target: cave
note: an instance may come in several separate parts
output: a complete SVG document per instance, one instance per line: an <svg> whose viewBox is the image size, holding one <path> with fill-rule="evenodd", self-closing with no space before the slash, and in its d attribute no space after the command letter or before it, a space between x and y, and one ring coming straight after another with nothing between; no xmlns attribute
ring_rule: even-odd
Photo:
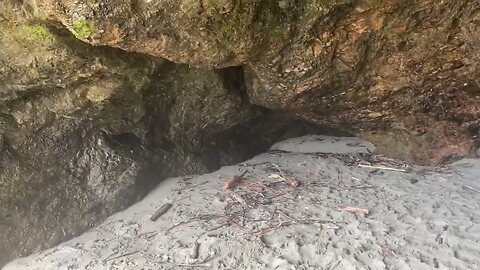
<svg viewBox="0 0 480 270"><path fill-rule="evenodd" d="M337 164L373 169L364 177L399 177L413 186L423 179L427 186L442 181L462 168L459 193L448 198L463 203L467 199L478 200L478 183L470 182L480 171L475 169L480 152L480 85L479 81L480 35L480 5L469 1L317 1L189 1L185 0L145 1L103 1L5 0L0 12L0 267L10 261L47 250L105 225L109 217L151 199L159 187L224 171L233 166L245 166L265 154L289 157L274 163L265 160L267 175L288 181L292 187L308 188L306 180L295 184L293 170L307 178L322 178L318 171L301 174L317 162L332 162L324 173L338 173L341 188L328 186L334 196L345 196L340 191L358 190L360 196L378 196L364 191L374 189L371 182L357 184L358 175ZM471 252L478 251L478 225L464 229L477 246L464 253L455 249L450 255L458 261L448 265L437 254L418 256L404 263L413 269L456 267L473 270L480 262L469 257ZM427 220L438 233L437 242L456 227L455 210L442 208L447 221ZM283 254L273 262L301 265L307 269L322 269L335 266L320 263L325 258L305 259ZM268 249L273 245L262 234L292 225L307 224L276 208L271 212L285 220L261 233L260 240ZM345 220L375 226L361 218L375 218L375 210L344 206L342 210L362 217L356 220ZM212 270L233 267L272 268L266 264L239 265L224 258L214 262ZM379 245L384 261L376 262L388 268L390 258L398 255L387 242ZM327 143L350 152L332 154L333 162L320 150L310 150ZM303 239L296 239L295 246L304 257L313 252ZM103 267L120 260L126 264L130 258L113 256L100 260ZM361 269L361 265L338 260L344 269ZM465 211L474 224L480 215L478 209ZM235 207L252 208L234 194ZM176 267L206 267L202 264L176 263ZM363 254L345 254L360 262L368 247ZM243 174L254 178L256 164ZM428 200L417 202L437 209ZM84 247L68 246L79 253ZM79 264L71 264L68 269L80 269ZM272 186L264 186L262 192L272 191ZM405 204L415 202L417 197L412 196ZM241 171L231 179L242 179ZM389 173L405 173L403 178ZM170 250L182 250L183 244ZM123 266L114 269L137 269ZM312 184L311 193L319 187ZM104 269L97 265L90 269ZM290 139L300 137L305 141Z"/></svg>

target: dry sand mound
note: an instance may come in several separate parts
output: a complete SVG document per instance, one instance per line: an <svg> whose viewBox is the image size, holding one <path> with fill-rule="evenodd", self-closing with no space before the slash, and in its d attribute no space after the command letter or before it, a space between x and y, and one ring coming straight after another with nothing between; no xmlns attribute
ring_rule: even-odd
<svg viewBox="0 0 480 270"><path fill-rule="evenodd" d="M336 138L320 136L309 136L278 143L268 152L236 166L225 167L218 171L207 175L167 179L139 203L107 219L104 223L79 237L48 250L10 263L4 269L8 270L19 269L403 269L480 269L480 160L463 160L444 168L428 168L414 166L370 153L375 150L372 144L353 138ZM172 204L171 208L157 214L156 220L152 222L152 215L165 204ZM240 176L245 171L243 178L233 176Z"/></svg>

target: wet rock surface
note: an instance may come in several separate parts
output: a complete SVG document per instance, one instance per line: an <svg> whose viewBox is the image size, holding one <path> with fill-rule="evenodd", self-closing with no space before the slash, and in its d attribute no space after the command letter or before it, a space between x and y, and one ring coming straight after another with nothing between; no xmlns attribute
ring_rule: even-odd
<svg viewBox="0 0 480 270"><path fill-rule="evenodd" d="M246 65L248 93L251 103L274 109L283 109L294 111L310 122L339 126L382 145L385 152L424 164L438 164L453 156L469 155L478 144L479 87L478 83L479 37L479 4L474 1L390 1L321 1L317 0L299 1L130 1L93 1L88 5L81 2L44 0L37 2L37 11L60 21L80 38L92 44L118 47L125 50L139 52L201 67L219 67ZM404 147L400 149L387 141L393 135Z"/></svg>
<svg viewBox="0 0 480 270"><path fill-rule="evenodd" d="M59 24L49 21L34 22L10 19L20 15L11 12L2 15L9 20L0 21L2 50L0 56L2 67L1 79L0 154L0 222L1 226L0 245L1 262L56 244L90 228L107 216L126 207L143 196L151 186L167 176L207 172L223 165L238 162L265 148L276 139L319 129L296 120L291 115L274 113L262 108L250 105L245 95L245 88L235 86L243 77L242 69L233 69L221 71L195 69L114 49L90 46L76 39ZM252 135L258 135L263 139L249 140Z"/></svg>
<svg viewBox="0 0 480 270"><path fill-rule="evenodd" d="M99 219L132 203L138 195L138 182L135 177L140 173L142 162L147 156L132 145L117 147L111 143L109 133L138 133L145 128L141 121L144 114L139 93L153 63L145 58L91 47L78 41L56 24L47 22L31 23L19 19L13 10L3 10L0 26L2 30L0 36L2 47L0 58L2 65L1 81L0 126L1 147L0 158L0 216L2 227L0 238L1 261L37 250L73 236L96 223Z"/></svg>

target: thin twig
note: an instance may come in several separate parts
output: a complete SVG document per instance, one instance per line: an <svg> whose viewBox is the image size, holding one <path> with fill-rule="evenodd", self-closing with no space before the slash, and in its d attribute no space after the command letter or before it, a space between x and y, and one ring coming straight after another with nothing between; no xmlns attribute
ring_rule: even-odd
<svg viewBox="0 0 480 270"><path fill-rule="evenodd" d="M285 181L285 174L283 172L277 164L273 164L273 165L278 171L282 179L283 178Z"/></svg>
<svg viewBox="0 0 480 270"><path fill-rule="evenodd" d="M157 235L158 233L158 231L149 231L151 232L147 232L139 234L138 237L143 237L143 236L148 239L153 237Z"/></svg>
<svg viewBox="0 0 480 270"><path fill-rule="evenodd" d="M219 229L229 225L228 223L224 223L220 225L210 229L202 233L198 236L197 240L197 242L199 238L204 235L208 233Z"/></svg>
<svg viewBox="0 0 480 270"><path fill-rule="evenodd" d="M403 169L394 168L382 166L374 166L362 164L358 164L359 167L369 168L381 170L400 171L398 172L407 172L407 170Z"/></svg>
<svg viewBox="0 0 480 270"><path fill-rule="evenodd" d="M208 264L176 264L176 266L183 267L193 268L196 267L204 267L206 268L211 266Z"/></svg>
<svg viewBox="0 0 480 270"><path fill-rule="evenodd" d="M295 188L299 186L299 181L293 176L289 176L285 175L285 174L280 168L277 164L272 164L275 166L279 173L280 178L281 178L291 186Z"/></svg>
<svg viewBox="0 0 480 270"><path fill-rule="evenodd" d="M175 228L182 225L198 220L207 219L211 219L216 218L223 217L223 215L207 214L203 215L201 215L190 218L177 223L173 225L173 226L166 230L166 233L168 233Z"/></svg>
<svg viewBox="0 0 480 270"><path fill-rule="evenodd" d="M192 185L190 185L183 187L171 190L174 191L181 191L183 190L192 188L197 187L201 185L207 184L208 182L209 181L205 181L203 182L198 184Z"/></svg>
<svg viewBox="0 0 480 270"><path fill-rule="evenodd" d="M305 225L314 224L336 224L341 223L332 220L328 220L310 219L306 219L308 220L303 220L297 221L297 224Z"/></svg>
<svg viewBox="0 0 480 270"><path fill-rule="evenodd" d="M463 185L462 188L474 191L480 193L480 190L473 187L467 185Z"/></svg>
<svg viewBox="0 0 480 270"><path fill-rule="evenodd" d="M135 251L123 254L110 258L109 258L111 255L102 261L105 263L109 261L124 257L135 254L142 251L143 250L139 250Z"/></svg>
<svg viewBox="0 0 480 270"><path fill-rule="evenodd" d="M282 227L287 226L292 224L291 222L287 222L283 221L279 223L278 222L277 226L265 228L263 229L259 229L250 233L254 234L263 234L269 232L274 231L281 228Z"/></svg>
<svg viewBox="0 0 480 270"><path fill-rule="evenodd" d="M228 194L229 198L230 198L234 201L238 202L240 204L244 207L249 208L251 207L245 199L240 195L232 191Z"/></svg>
<svg viewBox="0 0 480 270"><path fill-rule="evenodd" d="M284 217L290 220L291 221L296 222L294 223L298 222L293 218L282 211L277 209L276 208L275 212L282 215Z"/></svg>
<svg viewBox="0 0 480 270"><path fill-rule="evenodd" d="M249 166L255 168L256 166L268 164L272 163L268 161L267 161L266 162L254 163L256 164L248 163L244 163L238 164L243 167Z"/></svg>

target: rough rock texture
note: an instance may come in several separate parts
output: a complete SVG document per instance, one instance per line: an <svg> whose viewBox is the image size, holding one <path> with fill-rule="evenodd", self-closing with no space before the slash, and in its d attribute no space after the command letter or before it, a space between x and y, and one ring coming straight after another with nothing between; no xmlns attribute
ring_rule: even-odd
<svg viewBox="0 0 480 270"><path fill-rule="evenodd" d="M333 6L325 16L319 16L311 23L299 27L304 32L299 32L291 42L284 47L280 56L261 59L249 64L250 82L249 94L253 103L272 108L284 108L296 111L308 120L341 126L363 136L378 144L382 151L406 159L414 160L424 164L437 164L452 155L468 155L476 145L472 138L479 135L480 87L477 79L480 74L478 62L480 58L479 32L480 22L480 3L469 1L339 1L344 3ZM391 142L385 138L394 138Z"/></svg>
<svg viewBox="0 0 480 270"><path fill-rule="evenodd" d="M278 6L278 1L255 1L209 0L177 0L155 1L136 0L126 1L120 0L98 1L70 1L42 0L40 1L25 1L24 6L33 11L38 16L50 16L60 21L78 37L95 45L109 45L132 51L141 52L179 62L201 66L222 67L241 64L266 49L281 46L286 37L284 30L278 27L283 26L287 29L291 27L292 14L284 10Z"/></svg>
<svg viewBox="0 0 480 270"><path fill-rule="evenodd" d="M277 138L299 134L315 129L297 121L287 114L276 114L248 103L245 86L237 81L243 81L242 69L234 68L219 71L194 69L164 61L105 47L95 48L76 39L60 25L52 21L30 21L20 15L21 9L1 9L0 32L0 230L0 265L8 259L50 246L83 232L114 212L124 208L143 196L150 187L167 176L207 172L220 166L245 159L263 150ZM246 138L260 134L263 139L253 141Z"/></svg>
<svg viewBox="0 0 480 270"><path fill-rule="evenodd" d="M93 48L79 42L65 33L56 35L54 31L63 31L43 24L8 20L17 14L3 11L0 26L0 61L2 71L0 75L1 94L0 99L0 182L1 186L0 199L0 262L13 255L20 255L56 243L93 225L101 218L128 205L138 193L136 175L140 172L142 158L146 158L145 153L140 153L132 146L117 148L110 140L108 134L139 133L144 129L141 120L145 113L141 105L141 90L151 64L146 58Z"/></svg>
<svg viewBox="0 0 480 270"><path fill-rule="evenodd" d="M223 0L113 1L65 1L43 0L29 8L40 14L59 20L81 39L95 45L106 45L166 58L174 61L205 67L221 67L246 64L250 99L252 103L274 109L284 109L294 111L309 121L342 127L376 142L384 152L426 164L440 163L452 156L470 154L478 145L479 115L480 109L478 76L480 15L478 2L465 0L380 1L361 0L253 1ZM395 142L401 142L402 147L397 147Z"/></svg>

